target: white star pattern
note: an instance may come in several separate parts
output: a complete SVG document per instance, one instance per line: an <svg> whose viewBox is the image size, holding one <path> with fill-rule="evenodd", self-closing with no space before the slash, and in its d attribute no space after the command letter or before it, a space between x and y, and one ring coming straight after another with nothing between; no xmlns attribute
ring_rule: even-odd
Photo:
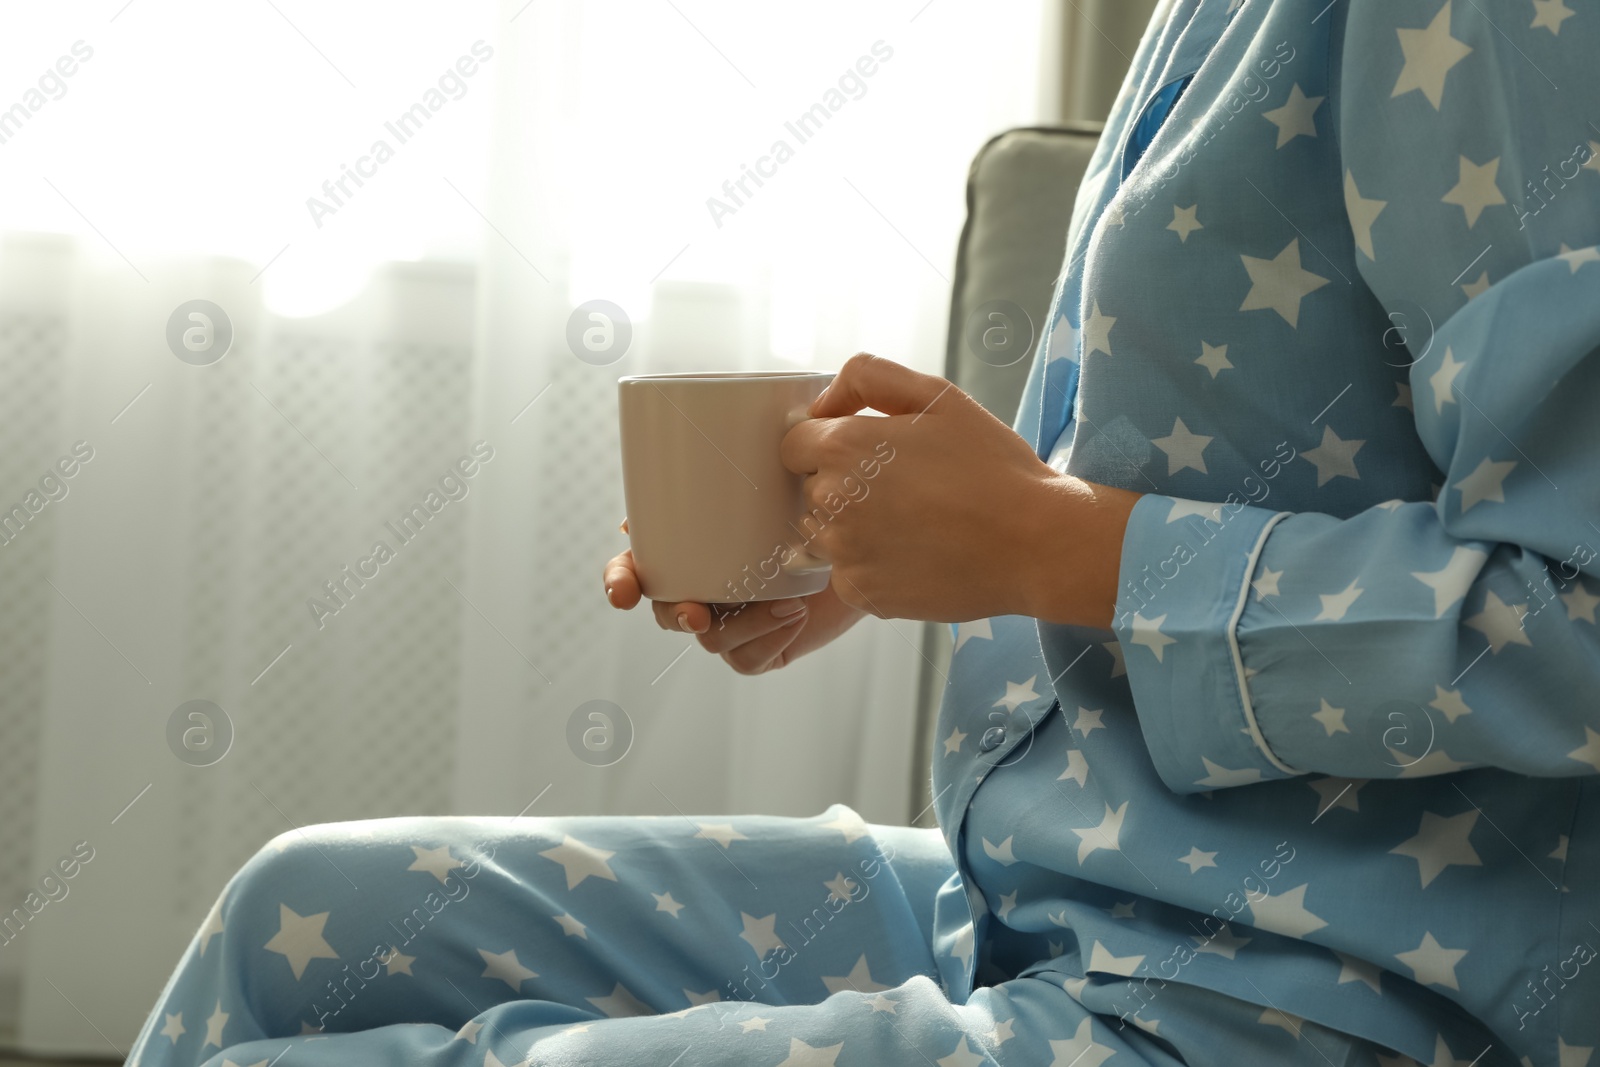
<svg viewBox="0 0 1600 1067"><path fill-rule="evenodd" d="M786 947L783 941L775 934L776 913L760 918L740 912L743 929L740 935L753 949L758 959L764 959L769 952Z"/></svg>
<svg viewBox="0 0 1600 1067"><path fill-rule="evenodd" d="M1173 429L1169 436L1153 439L1152 443L1166 453L1168 460L1168 476L1173 475L1184 469L1192 469L1208 474L1203 457L1203 450L1212 441L1214 437L1195 434L1188 430L1181 419L1174 419Z"/></svg>
<svg viewBox="0 0 1600 1067"><path fill-rule="evenodd" d="M1391 95L1397 98L1413 90L1422 92L1436 112L1440 107L1448 72L1472 52L1472 48L1450 36L1451 4L1448 0L1425 29L1399 28L1397 32L1404 57L1404 65Z"/></svg>
<svg viewBox="0 0 1600 1067"><path fill-rule="evenodd" d="M1558 1067L1587 1067L1594 1050L1593 1046L1578 1046L1568 1045L1563 1038L1558 1037Z"/></svg>
<svg viewBox="0 0 1600 1067"><path fill-rule="evenodd" d="M1453 760L1442 748L1431 750L1419 759L1392 747L1388 747L1393 760L1393 765L1403 768L1399 774L1399 778L1429 777L1442 774L1447 774L1470 766L1470 764Z"/></svg>
<svg viewBox="0 0 1600 1067"><path fill-rule="evenodd" d="M1596 607L1600 605L1600 597L1588 592L1582 581L1575 583L1573 591L1559 595L1567 610L1568 621L1582 620L1592 624L1596 623Z"/></svg>
<svg viewBox="0 0 1600 1067"><path fill-rule="evenodd" d="M1173 211L1174 215L1173 219L1166 228L1176 233L1182 243L1186 243L1188 237L1193 231L1204 228L1196 217L1197 205L1192 205L1186 209L1174 205Z"/></svg>
<svg viewBox="0 0 1600 1067"><path fill-rule="evenodd" d="M843 1042L826 1046L813 1046L797 1038L791 1038L788 1055L775 1067L835 1067L837 1059L843 1047Z"/></svg>
<svg viewBox="0 0 1600 1067"><path fill-rule="evenodd" d="M1145 959L1144 954L1122 957L1114 955L1097 939L1093 944L1088 965L1090 971L1113 974L1129 977L1134 975Z"/></svg>
<svg viewBox="0 0 1600 1067"><path fill-rule="evenodd" d="M1161 627L1167 618L1165 613L1153 619L1146 619L1142 614L1135 612L1132 622L1132 643L1149 648L1159 662L1163 661L1163 653L1166 646L1176 643L1176 639L1161 632Z"/></svg>
<svg viewBox="0 0 1600 1067"><path fill-rule="evenodd" d="M1527 604L1507 604L1492 590L1487 590L1483 608L1479 613L1464 620L1464 625L1481 633L1488 639L1491 652L1496 655L1509 645L1531 646L1531 641L1523 625L1523 620L1527 612Z"/></svg>
<svg viewBox="0 0 1600 1067"><path fill-rule="evenodd" d="M851 899L858 884L846 876L843 872L839 871L832 880L825 881L824 886L830 890L828 900L846 901Z"/></svg>
<svg viewBox="0 0 1600 1067"><path fill-rule="evenodd" d="M226 893L218 897L210 909L204 922L196 937L198 944L200 957L204 957L208 946L213 937L225 931L221 913Z"/></svg>
<svg viewBox="0 0 1600 1067"><path fill-rule="evenodd" d="M390 951L379 958L379 962L383 964L387 975L402 974L412 976L411 964L415 962L416 957L402 954L397 946L391 946Z"/></svg>
<svg viewBox="0 0 1600 1067"><path fill-rule="evenodd" d="M1280 150L1298 136L1317 137L1315 115L1325 97L1307 97L1298 83L1292 85L1289 96L1285 104L1277 108L1262 112L1262 117L1277 127L1276 148Z"/></svg>
<svg viewBox="0 0 1600 1067"><path fill-rule="evenodd" d="M1195 363L1207 369L1214 380L1222 370L1232 369L1234 365L1227 359L1228 345L1214 346L1201 341L1202 353Z"/></svg>
<svg viewBox="0 0 1600 1067"><path fill-rule="evenodd" d="M1225 768L1213 762L1208 757L1201 757L1204 766L1208 773L1206 777L1197 780L1195 784L1213 788L1225 788L1255 783L1261 781L1260 771L1254 768L1235 770Z"/></svg>
<svg viewBox="0 0 1600 1067"><path fill-rule="evenodd" d="M1334 594L1320 594L1321 610L1313 621L1342 621L1352 604L1366 591L1356 585L1359 579L1355 579L1341 592Z"/></svg>
<svg viewBox="0 0 1600 1067"><path fill-rule="evenodd" d="M554 915L554 920L559 924L567 936L574 936L588 940L587 929L585 925L569 914Z"/></svg>
<svg viewBox="0 0 1600 1067"><path fill-rule="evenodd" d="M1017 683L1007 681L1004 695L993 703L993 707L1003 707L1009 712L1013 712L1023 703L1038 699L1039 695L1033 688L1034 683L1037 679L1037 675L1029 677L1025 682Z"/></svg>
<svg viewBox="0 0 1600 1067"><path fill-rule="evenodd" d="M975 1054L968 1045L967 1039L965 1034L958 1039L957 1047L948 1055L940 1058L935 1062L937 1067L981 1067L986 1061L985 1057Z"/></svg>
<svg viewBox="0 0 1600 1067"><path fill-rule="evenodd" d="M992 640L993 636L991 620L987 618L958 623L953 652L959 652L968 641L975 639Z"/></svg>
<svg viewBox="0 0 1600 1067"><path fill-rule="evenodd" d="M1270 894L1259 899L1252 897L1249 901L1256 927L1291 937L1302 938L1307 934L1327 926L1327 922L1307 909L1303 903L1308 885L1303 884L1280 894Z"/></svg>
<svg viewBox="0 0 1600 1067"><path fill-rule="evenodd" d="M738 831L730 823L697 823L698 831L694 836L699 839L703 839L713 841L724 849L728 849L734 841L748 840L747 836Z"/></svg>
<svg viewBox="0 0 1600 1067"><path fill-rule="evenodd" d="M1216 851L1204 852L1197 847L1191 847L1190 852L1186 855L1178 858L1178 862L1182 863L1188 866L1191 874L1197 873L1201 868L1208 867L1214 868L1218 865L1215 863Z"/></svg>
<svg viewBox="0 0 1600 1067"><path fill-rule="evenodd" d="M1459 182L1441 198L1443 202L1462 207L1468 228L1474 227L1486 208L1505 204L1506 200L1496 184L1498 169L1500 161L1498 157L1481 165L1472 163L1465 155L1459 158Z"/></svg>
<svg viewBox="0 0 1600 1067"><path fill-rule="evenodd" d="M1368 987L1375 993L1382 995L1381 982L1382 968L1370 962L1336 951L1334 954L1340 962L1340 971L1336 984L1343 984L1351 982L1360 982Z"/></svg>
<svg viewBox="0 0 1600 1067"><path fill-rule="evenodd" d="M1517 465L1516 461L1495 462L1485 457L1473 471L1454 486L1462 492L1461 512L1465 514L1478 504L1487 501L1502 503L1505 501L1503 484L1506 477Z"/></svg>
<svg viewBox="0 0 1600 1067"><path fill-rule="evenodd" d="M1222 523L1222 504L1173 498L1173 504L1165 521L1170 524L1190 516L1197 516L1208 520L1219 525Z"/></svg>
<svg viewBox="0 0 1600 1067"><path fill-rule="evenodd" d="M1101 849L1120 851L1119 839L1129 802L1125 801L1117 808L1113 809L1106 803L1104 816L1097 826L1089 828L1068 828L1080 838L1077 858L1080 866L1093 851Z"/></svg>
<svg viewBox="0 0 1600 1067"><path fill-rule="evenodd" d="M1093 1024L1090 1016L1085 1015L1081 1020L1073 1037L1066 1040L1050 1040L1049 1045L1053 1056L1049 1067L1099 1067L1116 1052L1110 1047L1097 1043L1093 1037Z"/></svg>
<svg viewBox="0 0 1600 1067"><path fill-rule="evenodd" d="M1080 736L1086 737L1095 730L1105 728L1102 721L1103 709L1088 709L1081 707L1077 708L1078 714L1073 726Z"/></svg>
<svg viewBox="0 0 1600 1067"><path fill-rule="evenodd" d="M1562 243L1559 249L1558 257L1569 264L1570 272L1575 274L1585 263L1595 262L1600 264L1600 247L1593 246L1583 247L1575 250Z"/></svg>
<svg viewBox="0 0 1600 1067"><path fill-rule="evenodd" d="M1086 786L1088 774L1088 766L1082 751L1075 749L1069 749L1067 753L1067 768L1058 776L1057 781L1072 779L1081 787Z"/></svg>
<svg viewBox="0 0 1600 1067"><path fill-rule="evenodd" d="M1565 6L1564 0L1532 0L1535 10L1534 18L1529 28L1545 28L1554 36L1558 35L1562 24L1566 19L1574 16L1575 12Z"/></svg>
<svg viewBox="0 0 1600 1067"><path fill-rule="evenodd" d="M416 859L406 870L411 871L424 871L433 875L441 884L446 882L451 871L463 867L462 863L451 855L448 846L431 849L427 849L417 846L411 846Z"/></svg>
<svg viewBox="0 0 1600 1067"><path fill-rule="evenodd" d="M873 993L882 992L893 987L877 983L871 976L866 957L863 953L847 975L834 977L824 976L820 978L830 994L848 991L864 993Z"/></svg>
<svg viewBox="0 0 1600 1067"><path fill-rule="evenodd" d="M486 965L480 977L504 982L515 992L520 993L522 981L538 977L537 973L522 965L514 949L499 953L478 949L478 954Z"/></svg>
<svg viewBox="0 0 1600 1067"><path fill-rule="evenodd" d="M1486 554L1479 550L1458 545L1454 547L1450 560L1440 570L1431 572L1411 572L1411 576L1433 589L1435 618L1443 617L1444 613L1464 598L1487 558Z"/></svg>
<svg viewBox="0 0 1600 1067"><path fill-rule="evenodd" d="M1452 724L1463 715L1470 714L1472 709L1465 703L1458 690L1447 690L1443 687L1435 684L1435 696L1428 706L1440 711L1445 715L1448 721Z"/></svg>
<svg viewBox="0 0 1600 1067"><path fill-rule="evenodd" d="M223 1047L223 1031L230 1014L222 1011L221 1003L219 998L212 1014L207 1020L206 1037L201 1050L215 1044L219 1049Z"/></svg>
<svg viewBox="0 0 1600 1067"><path fill-rule="evenodd" d="M1012 852L1013 837L1009 836L997 845L993 844L987 838L980 840L986 856L1006 867L1018 862Z"/></svg>
<svg viewBox="0 0 1600 1067"><path fill-rule="evenodd" d="M1317 473L1317 484L1319 488L1335 477L1346 477L1359 480L1359 475L1354 460L1356 454L1364 444L1366 440L1342 440L1330 426L1325 425L1321 442L1318 446L1304 451L1301 455L1315 466Z"/></svg>
<svg viewBox="0 0 1600 1067"><path fill-rule="evenodd" d="M586 997L585 999L609 1018L639 1017L656 1014L651 1007L640 1000L620 983L614 983L611 993L602 997Z"/></svg>
<svg viewBox="0 0 1600 1067"><path fill-rule="evenodd" d="M1388 203L1383 200L1362 198L1352 172L1346 171L1344 191L1346 210L1351 225L1356 247L1371 260L1376 260L1371 227Z"/></svg>
<svg viewBox="0 0 1600 1067"><path fill-rule="evenodd" d="M1416 981L1423 985L1435 985L1455 990L1460 990L1454 967L1468 954L1466 950L1450 949L1442 947L1431 932L1425 932L1419 948L1395 955L1398 960L1412 970Z"/></svg>
<svg viewBox="0 0 1600 1067"><path fill-rule="evenodd" d="M1096 301L1091 315L1082 331L1083 354L1085 359L1097 352L1101 352L1108 356L1112 356L1110 333L1118 319L1103 315Z"/></svg>
<svg viewBox="0 0 1600 1067"><path fill-rule="evenodd" d="M1273 571L1268 568L1263 567L1261 576L1250 584L1256 594L1256 601L1262 601L1268 596L1281 596L1279 582L1283 575L1283 570Z"/></svg>
<svg viewBox="0 0 1600 1067"><path fill-rule="evenodd" d="M1063 359L1077 361L1079 332L1062 316L1058 318L1048 337L1047 363Z"/></svg>
<svg viewBox="0 0 1600 1067"><path fill-rule="evenodd" d="M1218 930L1207 936L1199 936L1191 935L1191 939L1196 942L1196 952L1217 954L1231 960L1236 958L1238 950L1249 944L1254 939L1235 935L1229 925L1224 922Z"/></svg>
<svg viewBox="0 0 1600 1067"><path fill-rule="evenodd" d="M1326 699L1321 699L1319 711L1313 713L1312 717L1322 725L1328 737L1332 737L1336 733L1346 733L1350 732L1344 721L1345 709L1331 706Z"/></svg>
<svg viewBox="0 0 1600 1067"><path fill-rule="evenodd" d="M324 912L303 917L285 905L280 904L280 930L264 945L267 950L283 955L287 960L296 979L300 979L312 959L339 959L338 955L323 937L323 930L330 913Z"/></svg>
<svg viewBox="0 0 1600 1067"><path fill-rule="evenodd" d="M572 890L590 876L617 882L617 877L607 862L616 853L587 845L570 835L565 835L561 844L540 852L539 855L561 865L565 872L567 889Z"/></svg>
<svg viewBox="0 0 1600 1067"><path fill-rule="evenodd" d="M1428 887L1446 867L1453 865L1482 866L1482 860L1469 841L1469 836L1477 821L1479 812L1475 809L1458 815L1447 817L1424 811L1418 833L1390 850L1391 854L1411 857L1417 861L1422 888Z"/></svg>
<svg viewBox="0 0 1600 1067"><path fill-rule="evenodd" d="M1585 743L1581 746L1568 753L1568 757L1585 763L1600 771L1600 734L1591 728L1584 726Z"/></svg>
<svg viewBox="0 0 1600 1067"><path fill-rule="evenodd" d="M1297 329L1301 303L1306 296L1329 283L1329 279L1317 275L1302 268L1298 238L1295 238L1272 260L1240 255L1252 286L1240 307L1240 311L1269 310L1277 312L1291 327Z"/></svg>
<svg viewBox="0 0 1600 1067"><path fill-rule="evenodd" d="M1455 380L1466 364L1454 360L1451 348L1447 346L1439 368L1427 379L1434 394L1436 413L1442 413L1444 405L1455 403L1453 388Z"/></svg>
<svg viewBox="0 0 1600 1067"><path fill-rule="evenodd" d="M835 830L841 833L846 844L852 843L857 840L868 835L870 831L865 823L858 814L851 810L847 809L834 819L822 824L822 828Z"/></svg>

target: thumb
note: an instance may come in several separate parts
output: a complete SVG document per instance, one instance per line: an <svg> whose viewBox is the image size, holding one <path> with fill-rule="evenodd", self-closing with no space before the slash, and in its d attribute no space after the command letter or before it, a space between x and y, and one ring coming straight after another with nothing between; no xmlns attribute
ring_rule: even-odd
<svg viewBox="0 0 1600 1067"><path fill-rule="evenodd" d="M890 360L860 352L848 360L827 388L810 407L809 413L814 419L847 416L869 407L888 415L919 414L929 408L952 385L943 379L914 371Z"/></svg>

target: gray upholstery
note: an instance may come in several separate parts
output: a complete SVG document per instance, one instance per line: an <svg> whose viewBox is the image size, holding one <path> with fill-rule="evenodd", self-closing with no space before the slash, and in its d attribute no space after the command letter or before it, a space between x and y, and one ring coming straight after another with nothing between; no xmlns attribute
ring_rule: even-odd
<svg viewBox="0 0 1600 1067"><path fill-rule="evenodd" d="M1100 133L1100 124L1077 124L1063 127L1014 129L992 138L976 155L969 173L966 221L959 245L951 307L945 375L1005 422L1013 421L1060 267L1074 198ZM932 824L927 766L935 742L931 736L950 656L949 627L928 623L922 638L923 667L919 687L913 808L918 826ZM1024 314L1001 307L999 320L979 309L995 310L995 301L1006 301ZM1033 345L1018 347L1020 338L1031 332Z"/></svg>

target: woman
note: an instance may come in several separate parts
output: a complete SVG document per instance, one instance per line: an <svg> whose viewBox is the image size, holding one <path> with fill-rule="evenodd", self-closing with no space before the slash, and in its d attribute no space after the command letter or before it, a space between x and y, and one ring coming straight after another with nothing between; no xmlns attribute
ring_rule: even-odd
<svg viewBox="0 0 1600 1067"><path fill-rule="evenodd" d="M1049 1064L1587 1064L1600 1040L1600 684L1600 465L1600 126L1600 10L1548 0L1171 0L1144 37L1076 203L1053 315L1012 432L947 383L868 357L853 358L784 445L784 461L820 500L885 436L897 458L815 542L835 567L824 593L724 614L699 604L654 605L657 619L753 674L819 649L866 614L957 623L932 772L941 834L867 825L842 806L816 818L393 820L286 835L239 873L189 950L133 1054L140 1064L384 1063ZM641 595L627 552L604 570L609 602L629 609Z"/></svg>

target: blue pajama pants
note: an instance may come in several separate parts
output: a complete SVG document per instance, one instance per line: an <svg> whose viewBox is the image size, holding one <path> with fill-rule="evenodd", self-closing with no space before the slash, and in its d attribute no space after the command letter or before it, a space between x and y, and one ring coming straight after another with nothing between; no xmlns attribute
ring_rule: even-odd
<svg viewBox="0 0 1600 1067"><path fill-rule="evenodd" d="M406 1064L470 1067L576 1064L973 1067L982 1064L1094 1067L1111 1057L1123 1065L1377 1064L1373 1046L1299 1020L1265 1020L1259 1008L1195 987L1164 1001L1159 1034L1121 1024L1110 1007L1118 982L1063 974L1045 962L953 1001L942 988L931 942L935 896L956 870L938 831L871 825L838 804L817 817L402 818L311 827L277 837L235 875L186 951L129 1057L134 1067L303 1067Z"/></svg>

